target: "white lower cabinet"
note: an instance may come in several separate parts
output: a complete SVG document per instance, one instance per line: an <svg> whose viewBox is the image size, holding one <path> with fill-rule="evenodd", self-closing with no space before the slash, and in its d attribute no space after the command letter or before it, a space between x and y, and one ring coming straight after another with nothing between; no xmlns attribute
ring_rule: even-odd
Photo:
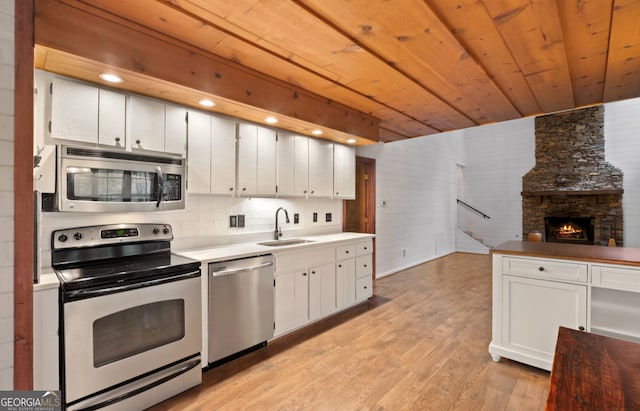
<svg viewBox="0 0 640 411"><path fill-rule="evenodd" d="M364 241L345 242L340 245L307 250L274 253L275 269L274 296L275 294L274 335L279 336L312 322L364 301L372 295L372 287L371 254L365 254L360 261L356 250L364 249L371 253L371 239ZM357 279L358 261L369 269L363 277Z"/></svg>
<svg viewBox="0 0 640 411"><path fill-rule="evenodd" d="M562 259L524 257L493 253L493 308L492 339L488 351L496 362L502 357L508 358L547 370L551 370L559 326L640 342L640 266L608 265Z"/></svg>
<svg viewBox="0 0 640 411"><path fill-rule="evenodd" d="M587 286L560 282L505 275L503 279L502 298L503 311L502 320L502 347L528 357L535 361L541 360L550 367L555 350L558 327L563 326L568 328L584 330L586 326L587 306Z"/></svg>

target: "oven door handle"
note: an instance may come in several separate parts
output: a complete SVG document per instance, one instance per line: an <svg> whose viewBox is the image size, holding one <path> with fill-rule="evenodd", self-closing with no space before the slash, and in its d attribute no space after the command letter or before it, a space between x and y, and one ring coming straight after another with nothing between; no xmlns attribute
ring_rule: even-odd
<svg viewBox="0 0 640 411"><path fill-rule="evenodd" d="M137 283L129 284L105 288L83 290L69 291L65 293L68 302L88 298L97 297L109 294L153 286L200 276L200 271L194 271L174 276L160 278Z"/></svg>
<svg viewBox="0 0 640 411"><path fill-rule="evenodd" d="M175 372L169 375L163 377L144 386L137 388L118 396L84 408L79 409L76 411L94 411L117 403L140 394L177 377L189 371L201 363L200 358L185 364Z"/></svg>
<svg viewBox="0 0 640 411"><path fill-rule="evenodd" d="M219 276L230 275L242 272L249 271L257 270L261 268L272 266L274 262L271 261L251 266L234 269L225 270L217 271L211 271L211 275L215 277Z"/></svg>

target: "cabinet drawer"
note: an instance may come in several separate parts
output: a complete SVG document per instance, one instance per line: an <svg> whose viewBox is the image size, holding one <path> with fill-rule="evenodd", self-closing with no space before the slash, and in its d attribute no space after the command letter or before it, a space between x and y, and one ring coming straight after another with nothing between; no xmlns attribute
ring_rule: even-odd
<svg viewBox="0 0 640 411"><path fill-rule="evenodd" d="M618 267L602 266L592 265L592 284L599 286L618 289L634 291L640 291L640 268L628 268Z"/></svg>
<svg viewBox="0 0 640 411"><path fill-rule="evenodd" d="M579 282L587 282L588 273L587 264L547 259L533 259L510 257L503 257L503 274L521 275L555 280L559 280Z"/></svg>
<svg viewBox="0 0 640 411"><path fill-rule="evenodd" d="M368 254L370 255L360 256L356 258L356 277L360 278L361 277L367 276L371 277L372 273L372 255Z"/></svg>
<svg viewBox="0 0 640 411"><path fill-rule="evenodd" d="M322 265L334 262L334 249L330 247L328 248L324 248L285 254L275 254L274 256L276 273L280 274L301 269L305 269L309 267Z"/></svg>
<svg viewBox="0 0 640 411"><path fill-rule="evenodd" d="M373 295L372 277L363 277L356 280L356 298L357 302L365 300Z"/></svg>
<svg viewBox="0 0 640 411"><path fill-rule="evenodd" d="M356 252L358 256L362 255L371 254L373 251L372 242L373 241L369 240L365 242L361 242L356 245Z"/></svg>
<svg viewBox="0 0 640 411"><path fill-rule="evenodd" d="M351 258L355 257L356 253L356 246L353 244L348 245L340 246L336 247L336 259L339 260L347 258Z"/></svg>

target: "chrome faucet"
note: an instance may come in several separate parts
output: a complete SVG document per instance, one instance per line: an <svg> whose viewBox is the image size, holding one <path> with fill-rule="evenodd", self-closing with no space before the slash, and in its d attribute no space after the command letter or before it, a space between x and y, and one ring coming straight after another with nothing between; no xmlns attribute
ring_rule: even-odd
<svg viewBox="0 0 640 411"><path fill-rule="evenodd" d="M282 234L278 221L278 216L280 210L284 211L285 215L286 223L290 223L290 221L287 210L283 207L279 207L276 211L275 218L275 226L274 239L277 240L282 236Z"/></svg>

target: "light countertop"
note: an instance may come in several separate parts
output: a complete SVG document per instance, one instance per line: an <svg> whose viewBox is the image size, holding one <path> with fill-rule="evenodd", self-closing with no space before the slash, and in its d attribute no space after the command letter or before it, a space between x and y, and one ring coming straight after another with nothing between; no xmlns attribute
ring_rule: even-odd
<svg viewBox="0 0 640 411"><path fill-rule="evenodd" d="M337 243L345 241L362 240L374 237L373 234L343 232L332 234L294 237L310 241L306 243L282 246L266 246L253 242L223 245L211 247L207 247L191 250L184 250L176 252L177 254L207 263L264 254L272 254L289 252L295 250L310 249ZM283 237L283 241L289 239Z"/></svg>

